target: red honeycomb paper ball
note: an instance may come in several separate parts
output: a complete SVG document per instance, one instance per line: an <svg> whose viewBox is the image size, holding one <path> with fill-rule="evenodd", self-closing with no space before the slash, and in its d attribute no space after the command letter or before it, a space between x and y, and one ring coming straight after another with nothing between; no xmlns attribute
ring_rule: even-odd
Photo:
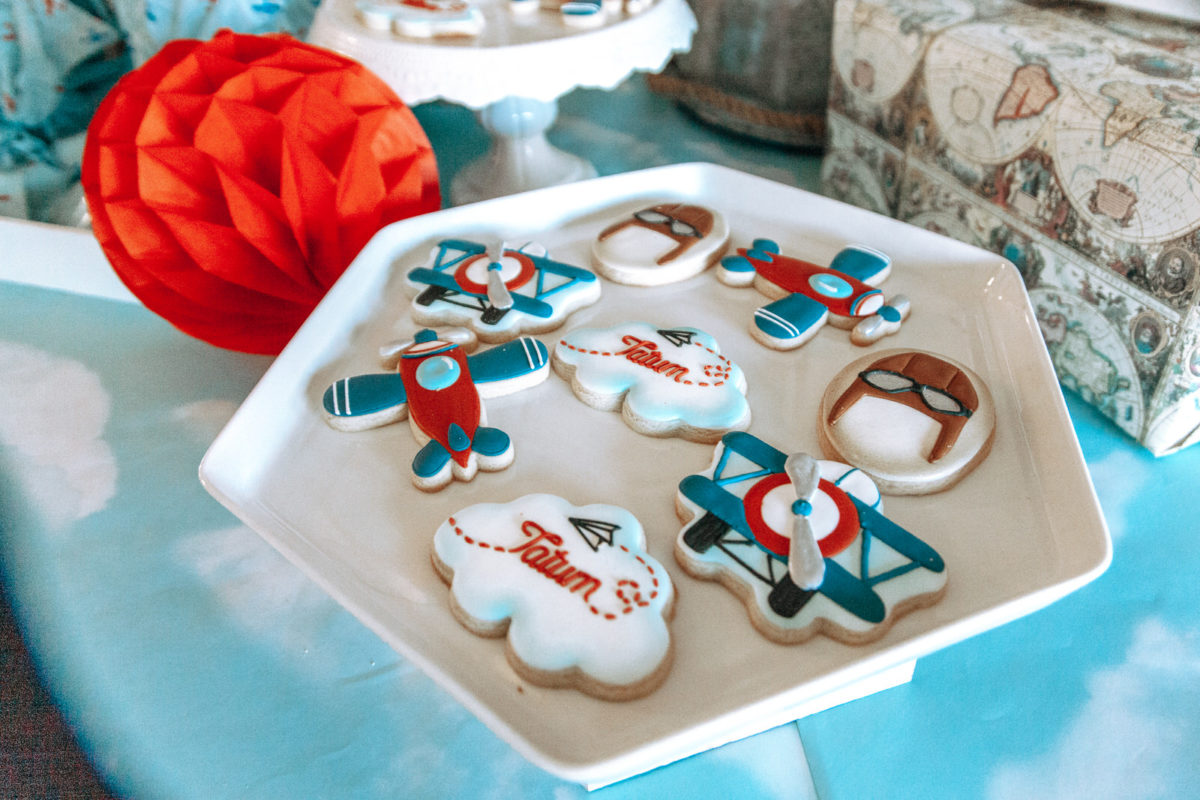
<svg viewBox="0 0 1200 800"><path fill-rule="evenodd" d="M97 239L119 277L144 304L183 331L218 346L254 353L277 353L374 233L390 222L440 208L436 164L428 139L409 110L383 81L357 62L282 34L259 36L222 31L209 41L176 40L119 82L101 104L89 127L82 163L82 181Z"/></svg>

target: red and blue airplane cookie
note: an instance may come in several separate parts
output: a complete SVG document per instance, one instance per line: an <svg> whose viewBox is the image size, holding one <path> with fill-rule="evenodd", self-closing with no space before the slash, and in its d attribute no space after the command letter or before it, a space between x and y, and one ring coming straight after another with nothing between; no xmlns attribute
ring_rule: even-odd
<svg viewBox="0 0 1200 800"><path fill-rule="evenodd" d="M340 379L325 390L322 403L328 425L340 431L363 431L408 418L414 436L422 446L412 461L413 483L422 490L436 491L454 480L471 481L477 470L500 471L511 464L515 453L510 437L499 428L487 427L482 398L501 396L541 383L549 374L548 348L527 336L468 357L458 342L439 338L433 330L424 329L398 348L399 361L396 372L366 374Z"/></svg>
<svg viewBox="0 0 1200 800"><path fill-rule="evenodd" d="M828 267L781 255L777 243L768 239L755 239L750 248L739 248L738 254L724 258L718 268L718 279L727 285L741 287L753 285L764 294L776 300L756 310L751 333L760 343L775 349L788 350L804 345L827 321L837 327L851 330L851 340L856 344L865 346L897 331L910 310L910 302L902 295L897 295L889 302L876 286L890 274L891 259L881 252L859 245L848 246L838 253Z"/></svg>
<svg viewBox="0 0 1200 800"><path fill-rule="evenodd" d="M413 318L420 325L467 325L483 342L496 343L510 340L523 333L541 333L560 327L569 313L598 301L602 287L595 274L589 270L549 259L545 248L535 242L516 247L505 244L490 253L484 244L470 240L446 239L434 247L426 264L407 273L407 284L416 295L412 305Z"/></svg>
<svg viewBox="0 0 1200 800"><path fill-rule="evenodd" d="M845 464L815 459L804 453L788 455L744 431L724 435L708 470L687 477L680 483L675 507L685 525L676 539L675 558L691 576L721 582L742 599L756 628L771 640L786 644L804 641L819 632L848 643L864 643L882 636L898 616L939 600L947 581L945 562L933 548L882 514L880 491L865 473Z"/></svg>

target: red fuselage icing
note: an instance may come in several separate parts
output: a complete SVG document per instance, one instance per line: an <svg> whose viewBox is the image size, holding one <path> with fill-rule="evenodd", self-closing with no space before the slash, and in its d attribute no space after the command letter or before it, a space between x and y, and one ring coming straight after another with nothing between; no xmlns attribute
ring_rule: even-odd
<svg viewBox="0 0 1200 800"><path fill-rule="evenodd" d="M424 433L447 449L454 461L465 468L471 453L470 446L457 452L450 447L448 434L451 424L458 424L469 441L473 441L480 422L482 408L478 392L470 376L466 354L457 346L450 349L439 350L424 357L409 357L400 359L399 370L405 387L411 421ZM456 361L460 369L458 379L451 385L435 391L422 387L416 376L417 369L425 360L433 357L450 357Z"/></svg>
<svg viewBox="0 0 1200 800"><path fill-rule="evenodd" d="M865 304L863 299L873 295L881 295L880 290L840 272L805 261L775 254L770 261L755 259L743 250L742 254L752 261L758 276L786 292L802 294L821 303L833 314L843 317L866 315L875 311L880 303ZM814 279L819 281L822 275L848 284L850 290L846 297L833 297L814 288Z"/></svg>

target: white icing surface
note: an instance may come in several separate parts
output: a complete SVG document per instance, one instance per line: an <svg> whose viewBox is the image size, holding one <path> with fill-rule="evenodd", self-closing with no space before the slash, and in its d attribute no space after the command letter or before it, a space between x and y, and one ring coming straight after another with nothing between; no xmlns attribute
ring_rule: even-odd
<svg viewBox="0 0 1200 800"><path fill-rule="evenodd" d="M790 532L793 517L792 506L796 499L796 493L789 483L771 490L764 498L762 514L769 527L790 538ZM818 539L823 537L817 531L824 529L825 525L819 525L818 520L826 516L829 512L830 503L825 495L818 493L812 501L813 513L809 516Z"/></svg>
<svg viewBox="0 0 1200 800"><path fill-rule="evenodd" d="M878 397L868 396L860 399L843 414L834 427L838 428L836 440L855 456L869 450L875 459L896 464L898 470L920 469L928 463L924 454L929 453L935 444L941 427L934 419L916 410ZM955 463L960 459L953 459L951 463Z"/></svg>
<svg viewBox="0 0 1200 800"><path fill-rule="evenodd" d="M506 283L512 280L520 272L520 264L518 260L505 254L495 262L500 265L499 273L502 280ZM473 263L467 270L467 274L471 279L483 284L487 283L490 266L489 260L481 258Z"/></svg>
<svg viewBox="0 0 1200 800"><path fill-rule="evenodd" d="M632 264L644 269L651 269L657 266L655 262L677 246L677 242L661 232L638 226L630 226L611 235L603 240L597 239L593 245L593 252L602 266L609 264L625 265Z"/></svg>
<svg viewBox="0 0 1200 800"><path fill-rule="evenodd" d="M623 416L635 430L653 435L679 435L686 438L712 442L724 432L748 428L751 414L746 397L746 379L740 367L720 355L720 348L713 336L694 328L665 328L642 322L627 322L607 328L579 328L567 333L554 348L553 362L557 372L570 377L573 390L582 401L600 410L622 409ZM678 344L662 334L663 329L689 333L691 341ZM679 366L685 374L663 362ZM631 344L637 339L645 344Z"/></svg>
<svg viewBox="0 0 1200 800"><path fill-rule="evenodd" d="M491 624L511 617L507 640L519 659L535 669L555 672L577 667L596 681L617 686L633 684L653 674L670 651L670 635L663 611L671 606L673 591L667 571L645 552L645 537L640 523L630 512L615 506L600 504L578 507L557 496L542 494L522 497L507 504L476 504L458 512L438 528L433 540L437 558L455 572L451 589L458 605L475 620ZM538 545L522 528L530 522L562 539L548 550L562 550L569 565L598 579L599 585L593 592L573 591L521 560ZM594 551L567 518L580 518L616 524L611 545L600 543ZM618 592L640 599L628 612Z"/></svg>

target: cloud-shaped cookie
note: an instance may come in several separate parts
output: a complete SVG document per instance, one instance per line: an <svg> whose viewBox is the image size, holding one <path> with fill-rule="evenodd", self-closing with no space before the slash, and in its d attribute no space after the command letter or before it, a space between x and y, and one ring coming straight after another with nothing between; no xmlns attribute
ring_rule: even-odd
<svg viewBox="0 0 1200 800"><path fill-rule="evenodd" d="M532 683L549 686L571 686L604 699L624 699L640 696L658 687L669 668L672 648L667 622L673 608L674 589L664 568L645 552L643 528L630 511L603 503L577 507L555 495L533 494L505 504L475 504L455 514L440 526L434 535L433 562L440 575L450 584L454 614L467 628L480 635L507 636L509 661L517 672Z"/></svg>
<svg viewBox="0 0 1200 800"><path fill-rule="evenodd" d="M605 329L585 328L573 330L560 340L553 353L553 369L570 382L575 395L589 406L601 410L621 410L624 419L635 431L652 436L677 436L698 442L714 442L729 431L747 429L752 415L745 396L747 388L743 370L723 355L713 336L691 327L665 328L642 322L626 322Z"/></svg>

